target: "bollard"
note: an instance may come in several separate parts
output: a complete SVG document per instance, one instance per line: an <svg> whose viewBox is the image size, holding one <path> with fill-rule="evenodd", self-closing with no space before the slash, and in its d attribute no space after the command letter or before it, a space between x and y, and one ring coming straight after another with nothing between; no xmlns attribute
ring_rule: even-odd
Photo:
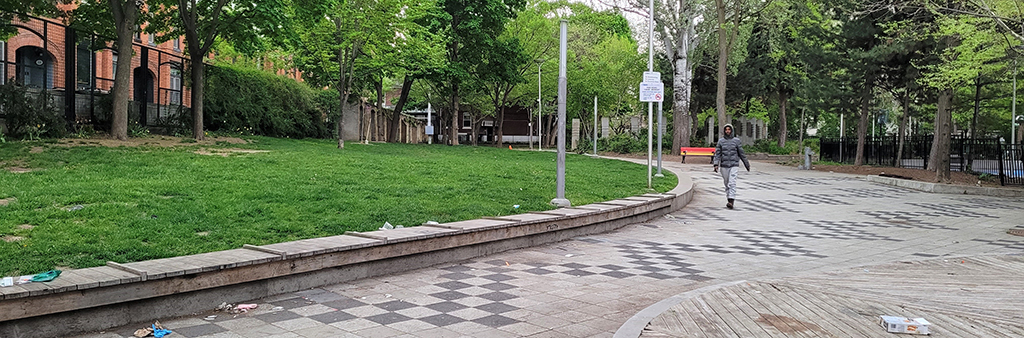
<svg viewBox="0 0 1024 338"><path fill-rule="evenodd" d="M810 147L805 147L804 150L804 164L799 167L799 169L806 170L810 170L811 168L811 156L813 153Z"/></svg>

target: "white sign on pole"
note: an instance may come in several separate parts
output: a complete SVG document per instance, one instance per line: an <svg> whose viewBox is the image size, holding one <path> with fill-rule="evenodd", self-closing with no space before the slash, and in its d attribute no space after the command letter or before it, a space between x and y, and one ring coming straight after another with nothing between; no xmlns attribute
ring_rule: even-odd
<svg viewBox="0 0 1024 338"><path fill-rule="evenodd" d="M660 72L659 72L648 71L643 73L643 81L641 82L661 82L661 76Z"/></svg>
<svg viewBox="0 0 1024 338"><path fill-rule="evenodd" d="M663 83L659 82L641 82L640 85L640 91L639 100L642 102L662 102L664 94L664 88Z"/></svg>
<svg viewBox="0 0 1024 338"><path fill-rule="evenodd" d="M425 126L425 134L428 135L434 135L434 129L432 125L427 125L429 126Z"/></svg>

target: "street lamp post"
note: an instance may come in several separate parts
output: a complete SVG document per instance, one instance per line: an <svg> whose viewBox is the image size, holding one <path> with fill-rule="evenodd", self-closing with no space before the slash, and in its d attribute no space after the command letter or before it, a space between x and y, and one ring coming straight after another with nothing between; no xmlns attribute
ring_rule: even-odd
<svg viewBox="0 0 1024 338"><path fill-rule="evenodd" d="M560 50L558 86L558 100L557 143L557 152L556 193L556 197L550 203L558 207L567 207L572 206L570 202L565 196L565 162L566 158L565 139L566 102L567 94L567 68L566 64L567 58L567 20L563 19L560 22Z"/></svg>
<svg viewBox="0 0 1024 338"><path fill-rule="evenodd" d="M541 94L542 90L541 85L541 65L547 60L541 59L534 60L538 63L538 97L537 101L538 107L537 133L538 137L538 145L537 149L540 150L542 149L542 130L543 126L542 121L542 99Z"/></svg>
<svg viewBox="0 0 1024 338"><path fill-rule="evenodd" d="M648 102L648 146L647 167L648 189L653 188L652 179L652 174L653 128L653 102ZM650 0L649 3L650 12L649 23L649 52L648 71L653 73L653 29L654 23L653 19L654 13L654 0Z"/></svg>
<svg viewBox="0 0 1024 338"><path fill-rule="evenodd" d="M663 125L664 121L663 114L663 102L658 102L658 132L657 147L658 151L657 158L657 173L653 176L658 177L664 177L662 172L663 134L664 127Z"/></svg>

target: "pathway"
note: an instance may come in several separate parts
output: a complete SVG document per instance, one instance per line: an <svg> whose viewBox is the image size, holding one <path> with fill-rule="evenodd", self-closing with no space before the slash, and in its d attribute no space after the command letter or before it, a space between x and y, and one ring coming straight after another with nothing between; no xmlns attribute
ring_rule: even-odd
<svg viewBox="0 0 1024 338"><path fill-rule="evenodd" d="M260 308L246 314L208 313L160 321L178 337L524 337L610 337L628 320L646 323L662 312L641 311L677 294L731 282L814 275L865 265L953 257L1024 252L1024 238L1007 235L1006 230L1024 225L1021 213L1024 200L973 196L928 194L870 183L857 176L808 171L756 162L752 173L741 172L736 210L725 210L720 178L706 165L665 163L691 176L699 187L693 203L682 210L646 223L631 225L612 232L381 277L340 284L253 301ZM140 326L120 328L81 337L127 337ZM771 284L755 284L762 289Z"/></svg>

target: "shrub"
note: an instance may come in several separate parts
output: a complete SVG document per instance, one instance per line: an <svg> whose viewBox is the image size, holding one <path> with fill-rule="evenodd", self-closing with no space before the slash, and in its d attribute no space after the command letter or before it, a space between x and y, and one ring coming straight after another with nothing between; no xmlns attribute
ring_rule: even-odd
<svg viewBox="0 0 1024 338"><path fill-rule="evenodd" d="M44 89L36 93L31 93L24 87L19 85L12 80L0 86L0 114L4 115L9 135L16 137L22 137L30 139L49 138L57 138L65 136L66 132L65 119L59 110L54 107L50 93Z"/></svg>
<svg viewBox="0 0 1024 338"><path fill-rule="evenodd" d="M209 66L207 70L207 83L204 99L204 110L206 126L211 131L297 138L308 137L322 138L330 136L330 131L324 120L325 109L318 103L319 92L305 84L280 76L259 70L224 66Z"/></svg>
<svg viewBox="0 0 1024 338"><path fill-rule="evenodd" d="M646 152L647 147L646 138L646 130L634 133L632 132L619 133L606 138L602 138L598 140L598 145L599 151L612 152L625 154L628 153L635 153ZM639 135L644 135L643 140Z"/></svg>

